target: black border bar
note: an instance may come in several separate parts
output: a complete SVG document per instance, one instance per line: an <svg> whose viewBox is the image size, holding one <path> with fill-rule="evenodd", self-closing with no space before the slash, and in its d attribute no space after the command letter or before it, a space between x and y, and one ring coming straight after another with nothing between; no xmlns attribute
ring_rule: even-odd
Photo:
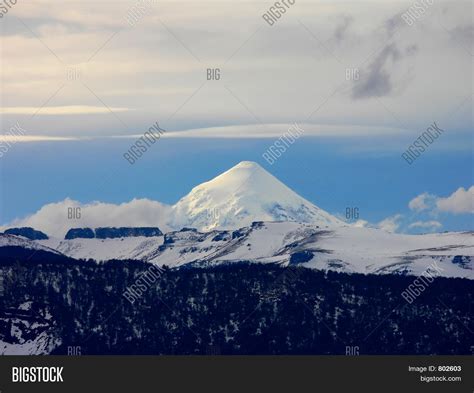
<svg viewBox="0 0 474 393"><path fill-rule="evenodd" d="M437 393L472 393L474 389L474 356L469 356L0 356L0 393L33 392L103 393L108 392L191 392L195 391L216 392L332 392L370 392ZM12 383L12 367L62 367L63 383ZM420 376L437 378L462 377L460 382L450 381L422 382ZM408 371L408 367L432 367L430 371Z"/></svg>

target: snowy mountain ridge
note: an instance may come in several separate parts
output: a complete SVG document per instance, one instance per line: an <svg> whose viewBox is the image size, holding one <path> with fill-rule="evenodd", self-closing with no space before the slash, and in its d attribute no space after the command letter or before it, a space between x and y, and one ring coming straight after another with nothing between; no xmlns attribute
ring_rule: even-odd
<svg viewBox="0 0 474 393"><path fill-rule="evenodd" d="M298 265L319 270L328 270L351 273L419 275L435 266L440 268L436 272L441 276L474 279L474 233L470 232L442 233L419 235L394 234L377 229L352 227L348 226L325 229L306 223L284 222L254 222L252 225L235 230L217 230L202 232L189 228L166 233L162 236L96 239L78 238L65 240L52 238L45 240L22 240L26 242L36 243L44 249L53 249L67 256L78 259L94 259L100 261L106 261L112 259L133 259L145 261L161 266L178 267L189 265L205 266L232 263L243 261L259 263L276 263L283 266ZM4 235L0 235L0 241Z"/></svg>

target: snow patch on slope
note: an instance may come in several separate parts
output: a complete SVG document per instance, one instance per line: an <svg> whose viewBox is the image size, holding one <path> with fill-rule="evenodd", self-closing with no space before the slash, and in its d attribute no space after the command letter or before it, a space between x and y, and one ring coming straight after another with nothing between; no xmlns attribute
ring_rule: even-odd
<svg viewBox="0 0 474 393"><path fill-rule="evenodd" d="M61 253L56 250L56 247L49 247L45 245L42 245L40 241L35 241L28 239L24 237L14 235L2 234L0 232L0 247L21 247L26 249L39 250L59 254Z"/></svg>
<svg viewBox="0 0 474 393"><path fill-rule="evenodd" d="M163 236L149 237L140 236L136 237L130 237L107 239L90 239L80 238L65 240L55 238L39 241L43 245L54 248L66 255L78 259L94 259L98 261L103 261L113 259L123 259L148 260L148 256L153 253L159 246L163 244Z"/></svg>

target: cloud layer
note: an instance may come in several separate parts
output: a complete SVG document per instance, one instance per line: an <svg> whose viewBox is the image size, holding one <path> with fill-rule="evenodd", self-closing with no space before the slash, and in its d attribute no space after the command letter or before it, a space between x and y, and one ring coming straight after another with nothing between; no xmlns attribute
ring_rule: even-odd
<svg viewBox="0 0 474 393"><path fill-rule="evenodd" d="M45 205L35 213L27 217L15 220L2 228L4 229L8 227L29 226L42 231L52 236L62 238L71 227L129 226L132 222L134 226L156 226L165 231L173 229L172 221L173 215L173 206L147 199L134 199L130 202L119 204L106 203L102 202L82 203L68 198L62 201ZM420 194L409 202L409 208L417 214L424 211L430 214L438 212L457 214L474 214L474 185L468 189L460 188L447 197L440 197L427 193ZM397 232L402 228L415 230L432 231L439 230L443 225L440 221L431 219L426 221L420 220L413 221L413 216L398 213L384 219L377 223L372 224L365 220L360 220L351 225L358 227L374 227L390 232ZM80 207L80 217L74 219L70 218L70 210Z"/></svg>
<svg viewBox="0 0 474 393"><path fill-rule="evenodd" d="M413 27L404 23L402 16L411 4L402 2L373 2L370 7L361 7L361 2L298 2L273 26L268 26L261 17L264 10L261 4L245 2L218 2L219 6L202 7L202 1L157 3L153 1L136 23L130 24L127 17L134 2L38 1L19 4L2 21L2 55L9 60L4 65L2 116L6 127L17 121L24 125L30 135L68 136L134 134L158 119L165 129L178 131L199 128L199 135L214 136L216 127L224 125L307 123L347 124L349 134L359 135L358 125L371 125L381 137L391 135L384 129L407 130L416 134L435 113L440 116L455 109L463 97L470 95L472 58L461 46L453 45L453 40L463 43L472 32L470 13L463 1L446 7L437 1ZM472 114L465 108L446 125L450 130L468 131ZM220 68L220 80L207 80L207 68ZM357 81L347 77L348 70L359 70ZM271 128L259 131L260 135L272 132ZM30 118L40 108L39 115ZM193 136L191 132L179 136Z"/></svg>
<svg viewBox="0 0 474 393"><path fill-rule="evenodd" d="M408 205L410 212L406 214L396 214L386 218L378 223L370 223L365 220L360 220L353 224L355 227L370 227L382 229L391 232L407 231L424 232L431 232L438 231L444 226L439 217L442 214L447 215L470 214L474 214L474 185L467 189L460 187L450 195L446 197L440 197L426 192L419 195L409 201Z"/></svg>
<svg viewBox="0 0 474 393"><path fill-rule="evenodd" d="M70 228L85 227L118 226L130 226L130 222L135 226L156 226L165 231L169 229L168 223L171 210L170 206L158 202L147 199L134 199L130 202L119 204L115 204L99 202L95 202L83 204L68 198L62 201L45 205L35 213L28 217L16 220L9 224L8 227L28 226L40 230L53 237L63 238L66 233ZM75 208L80 208L80 216L72 220L70 212Z"/></svg>
<svg viewBox="0 0 474 393"><path fill-rule="evenodd" d="M427 193L422 193L411 200L408 205L410 209L417 212L426 211L430 211L434 213L445 212L443 213L462 214L474 214L474 186L469 187L471 188L466 189L463 187L458 188L457 190L447 197L441 197Z"/></svg>
<svg viewBox="0 0 474 393"><path fill-rule="evenodd" d="M474 214L474 186L471 186L468 190L461 187L448 197L444 198L438 198L436 202L437 209L442 212L445 212L457 214L469 213Z"/></svg>

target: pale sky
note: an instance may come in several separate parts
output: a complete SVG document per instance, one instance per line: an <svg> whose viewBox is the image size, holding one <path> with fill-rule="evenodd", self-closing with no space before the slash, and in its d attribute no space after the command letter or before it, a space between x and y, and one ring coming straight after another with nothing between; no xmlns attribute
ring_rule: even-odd
<svg viewBox="0 0 474 393"><path fill-rule="evenodd" d="M264 134L272 124L312 123L320 127L319 135L325 134L320 125L367 126L379 128L379 134L391 136L387 129L409 130L416 136L433 121L448 123L452 132L469 133L472 129L472 2L436 1L410 26L401 18L413 2L392 1L348 2L298 1L271 27L261 17L273 2L199 1L174 2L136 1L48 1L36 0L19 2L0 20L2 69L2 128L4 132L17 121L28 131L28 135L95 136L139 134L155 121L170 132L214 127L253 126L256 133ZM145 12L133 26L127 22L127 13L136 4L144 4ZM220 68L221 80L206 81L206 68ZM359 80L346 80L346 72L358 71ZM354 127L353 134L359 136L361 127ZM333 135L329 127L325 133Z"/></svg>

